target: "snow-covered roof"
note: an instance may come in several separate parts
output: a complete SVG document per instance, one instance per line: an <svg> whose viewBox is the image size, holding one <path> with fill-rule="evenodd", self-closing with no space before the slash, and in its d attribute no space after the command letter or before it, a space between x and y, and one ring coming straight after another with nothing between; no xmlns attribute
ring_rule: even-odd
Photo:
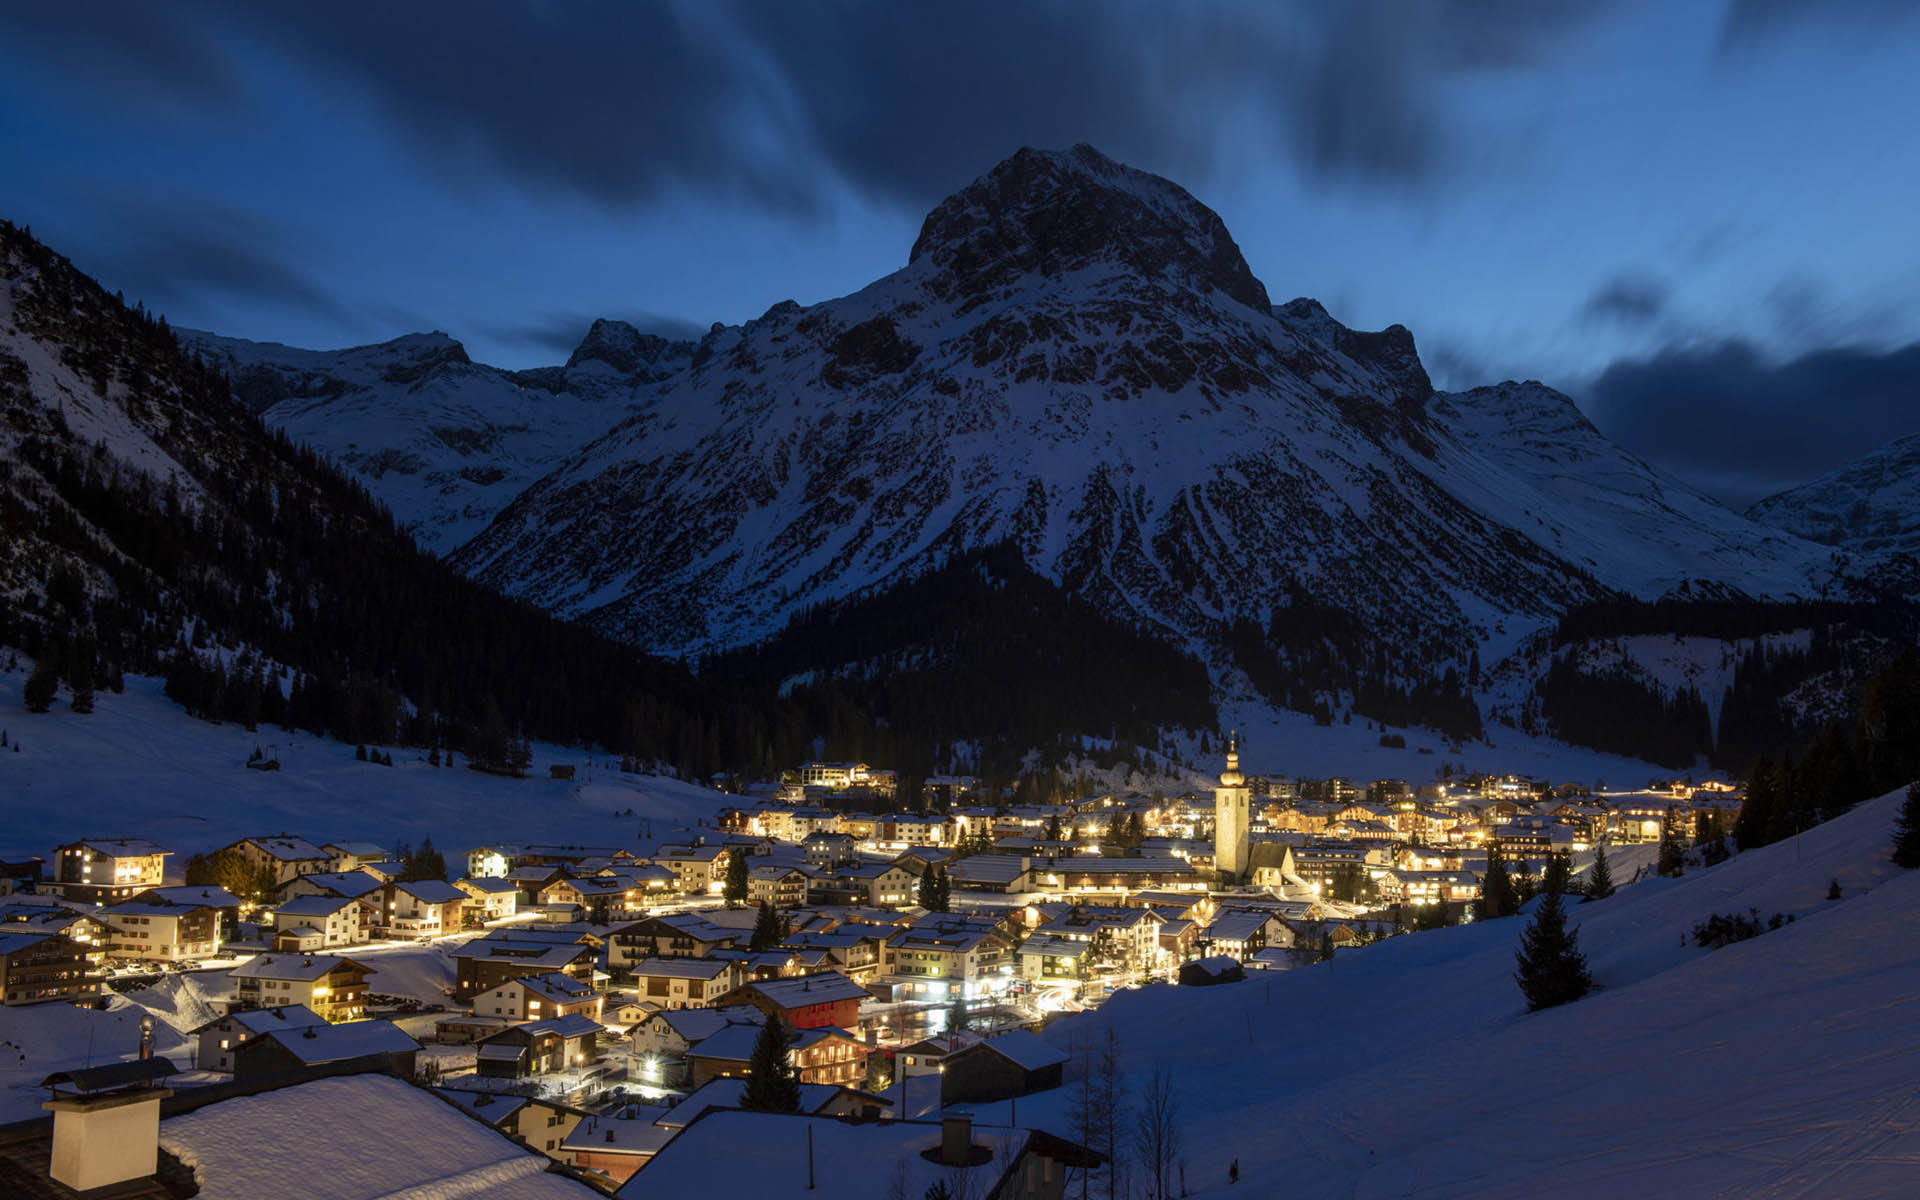
<svg viewBox="0 0 1920 1200"><path fill-rule="evenodd" d="M450 1087L436 1087L434 1092L482 1121L495 1126L530 1103L529 1098L485 1090L471 1091Z"/></svg>
<svg viewBox="0 0 1920 1200"><path fill-rule="evenodd" d="M358 897L380 887L384 880L367 870L357 869L353 871L317 873L296 877L297 881L323 888L345 897Z"/></svg>
<svg viewBox="0 0 1920 1200"><path fill-rule="evenodd" d="M414 1052L420 1050L420 1044L390 1021L374 1019L337 1024L320 1023L297 1029L276 1029L260 1031L260 1037L277 1043L304 1064L315 1065L380 1054Z"/></svg>
<svg viewBox="0 0 1920 1200"><path fill-rule="evenodd" d="M280 980L308 981L320 979L342 965L357 967L371 974L375 972L354 960L335 956L274 953L258 955L228 972L233 978L254 978Z"/></svg>
<svg viewBox="0 0 1920 1200"><path fill-rule="evenodd" d="M761 1030L759 1025L736 1025L727 1026L689 1048L688 1056L729 1061L749 1061ZM835 1038L858 1042L851 1033L833 1026L821 1026L790 1031L789 1048L796 1050L806 1049L822 1041Z"/></svg>
<svg viewBox="0 0 1920 1200"><path fill-rule="evenodd" d="M495 894L514 892L519 890L511 880L499 877L468 877L458 881L456 885L484 893Z"/></svg>
<svg viewBox="0 0 1920 1200"><path fill-rule="evenodd" d="M713 1008L694 1008L662 1011L653 1014L646 1020L664 1023L681 1038L690 1043L696 1043L730 1024L747 1024L757 1026L765 1022L767 1016L759 1009L750 1005L729 1005Z"/></svg>
<svg viewBox="0 0 1920 1200"><path fill-rule="evenodd" d="M868 999L871 995L865 988L836 970L806 976L757 982L746 986L782 1009L794 1009L852 999Z"/></svg>
<svg viewBox="0 0 1920 1200"><path fill-rule="evenodd" d="M660 977L711 980L719 977L735 966L731 961L700 958L648 958L634 965L632 972L637 977Z"/></svg>
<svg viewBox="0 0 1920 1200"><path fill-rule="evenodd" d="M299 896L283 902L274 908L275 917L283 916L302 917L327 916L355 905L358 901L353 896Z"/></svg>
<svg viewBox="0 0 1920 1200"><path fill-rule="evenodd" d="M160 1144L192 1166L202 1200L256 1200L293 1193L305 1200L463 1200L468 1197L510 1197L514 1200L588 1200L601 1194L592 1188L548 1171L548 1161L425 1091L382 1074L363 1074L319 1080L211 1104L160 1123Z"/></svg>
<svg viewBox="0 0 1920 1200"><path fill-rule="evenodd" d="M555 1034L565 1038L573 1038L606 1031L604 1027L597 1022L581 1014L569 1014L564 1016L526 1023L516 1027L520 1031L533 1035Z"/></svg>
<svg viewBox="0 0 1920 1200"><path fill-rule="evenodd" d="M194 1035L228 1022L254 1035L276 1029L299 1029L326 1022L305 1005L294 1004L265 1008L235 1011L188 1031Z"/></svg>
<svg viewBox="0 0 1920 1200"><path fill-rule="evenodd" d="M708 1110L740 1107L747 1081L743 1079L722 1077L711 1080L685 1097L652 1123L670 1131L683 1129ZM847 1090L835 1085L802 1083L800 1087L800 1113L814 1113L822 1111ZM892 1101L871 1095L871 1102L891 1107Z"/></svg>
<svg viewBox="0 0 1920 1200"><path fill-rule="evenodd" d="M984 1195L1000 1181L1006 1157L1017 1157L1029 1142L1029 1131L974 1125L972 1143L989 1151L981 1165L954 1169L922 1157L922 1152L940 1145L942 1126L931 1122L853 1122L802 1114L779 1114L715 1109L696 1119L652 1158L645 1168L615 1194L630 1200L708 1195L722 1177L728 1193L763 1200L816 1200L823 1192L809 1188L809 1149L814 1179L845 1195L883 1195L891 1188L897 1171L905 1178L899 1194L917 1198L958 1170L964 1178L965 1195Z"/></svg>
<svg viewBox="0 0 1920 1200"><path fill-rule="evenodd" d="M57 848L83 847L104 855L117 858L159 855L171 855L173 852L145 839L122 838L106 839L95 839L89 838Z"/></svg>
<svg viewBox="0 0 1920 1200"><path fill-rule="evenodd" d="M184 885L178 886L150 888L138 894L135 900L158 900L165 903L188 905L205 905L218 908L238 907L242 901L224 888L208 885Z"/></svg>
<svg viewBox="0 0 1920 1200"><path fill-rule="evenodd" d="M1257 932L1271 920L1275 919L1272 913L1256 910L1235 908L1221 913L1207 927L1202 935L1204 939L1243 940Z"/></svg>
<svg viewBox="0 0 1920 1200"><path fill-rule="evenodd" d="M466 895L453 885L444 880L427 880L397 882L393 885L397 891L405 892L426 903L435 904L465 901Z"/></svg>
<svg viewBox="0 0 1920 1200"><path fill-rule="evenodd" d="M333 856L305 839L288 835L278 835L267 837L255 837L243 839L277 860L291 862L296 861L331 860Z"/></svg>
<svg viewBox="0 0 1920 1200"><path fill-rule="evenodd" d="M979 1049L999 1054L1026 1070L1037 1070L1066 1062L1069 1056L1032 1033L1022 1030L1015 1030L991 1037L979 1044Z"/></svg>

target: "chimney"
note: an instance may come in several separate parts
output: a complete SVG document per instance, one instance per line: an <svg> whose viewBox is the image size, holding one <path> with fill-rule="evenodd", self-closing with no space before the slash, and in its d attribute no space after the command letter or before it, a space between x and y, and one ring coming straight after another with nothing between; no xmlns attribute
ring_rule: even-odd
<svg viewBox="0 0 1920 1200"><path fill-rule="evenodd" d="M79 1193L153 1176L158 1166L160 1101L174 1093L158 1086L133 1086L84 1095L60 1096L42 1103L42 1108L54 1113L52 1147L47 1173L51 1179Z"/></svg>
<svg viewBox="0 0 1920 1200"><path fill-rule="evenodd" d="M971 1120L966 1116L947 1116L941 1122L942 1135L940 1161L947 1166L970 1166L972 1161Z"/></svg>
<svg viewBox="0 0 1920 1200"><path fill-rule="evenodd" d="M138 1058L142 1060L150 1059L153 1054L153 1032L154 1024L151 1014L142 1015L139 1024Z"/></svg>

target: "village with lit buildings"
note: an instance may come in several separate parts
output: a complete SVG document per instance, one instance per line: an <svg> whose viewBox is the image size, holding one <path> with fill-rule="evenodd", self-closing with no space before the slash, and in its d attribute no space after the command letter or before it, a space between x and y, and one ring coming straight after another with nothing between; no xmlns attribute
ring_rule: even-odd
<svg viewBox="0 0 1920 1200"><path fill-rule="evenodd" d="M0 980L6 1005L95 1004L174 972L223 998L216 1017L186 1032L192 1061L140 1055L48 1084L56 1112L84 1113L102 1097L240 1094L344 1076L389 1075L433 1092L440 1110L492 1126L576 1181L613 1191L644 1175L702 1113L737 1110L763 1024L783 1023L805 1113L885 1126L1059 1087L1066 1055L1036 1035L1051 1021L1139 985L1199 986L1295 968L1415 927L1417 911L1443 903L1449 920L1469 919L1492 854L1518 875L1538 874L1554 853L1589 862L1591 849L1729 828L1742 797L1724 785L1671 782L1620 795L1508 776L1460 776L1421 785L1244 774L1232 749L1212 791L1177 796L1098 794L1056 805L1016 807L959 777L928 780L918 804L906 804L893 773L858 763L806 762L779 782L741 792L708 825L639 836L632 845L488 844L473 847L440 878L424 878L381 846L265 834L210 851L241 867L248 888L182 882L177 852L141 839L80 837L40 861L7 863L0 905ZM1034 1136L1033 1191L1050 1197L1078 1150ZM445 973L434 994L383 984L383 975L412 977L425 955Z"/></svg>

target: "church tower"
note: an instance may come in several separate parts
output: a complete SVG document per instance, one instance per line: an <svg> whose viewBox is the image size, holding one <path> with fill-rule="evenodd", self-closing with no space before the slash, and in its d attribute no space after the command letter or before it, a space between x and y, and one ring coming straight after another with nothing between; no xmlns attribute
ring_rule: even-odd
<svg viewBox="0 0 1920 1200"><path fill-rule="evenodd" d="M1215 813L1216 869L1222 881L1242 879L1247 871L1249 859L1250 794L1239 768L1237 735L1230 735L1225 767L1215 791Z"/></svg>

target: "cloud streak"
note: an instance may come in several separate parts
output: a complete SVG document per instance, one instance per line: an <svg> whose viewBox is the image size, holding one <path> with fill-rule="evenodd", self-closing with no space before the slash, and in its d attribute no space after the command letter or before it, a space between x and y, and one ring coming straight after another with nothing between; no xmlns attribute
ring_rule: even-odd
<svg viewBox="0 0 1920 1200"><path fill-rule="evenodd" d="M1856 348L1826 349L1774 364L1748 342L1731 340L1700 347L1673 347L1647 359L1614 363L1591 384L1585 406L1598 427L1630 450L1740 508L1777 491L1805 481L1920 428L1920 342L1885 352Z"/></svg>

